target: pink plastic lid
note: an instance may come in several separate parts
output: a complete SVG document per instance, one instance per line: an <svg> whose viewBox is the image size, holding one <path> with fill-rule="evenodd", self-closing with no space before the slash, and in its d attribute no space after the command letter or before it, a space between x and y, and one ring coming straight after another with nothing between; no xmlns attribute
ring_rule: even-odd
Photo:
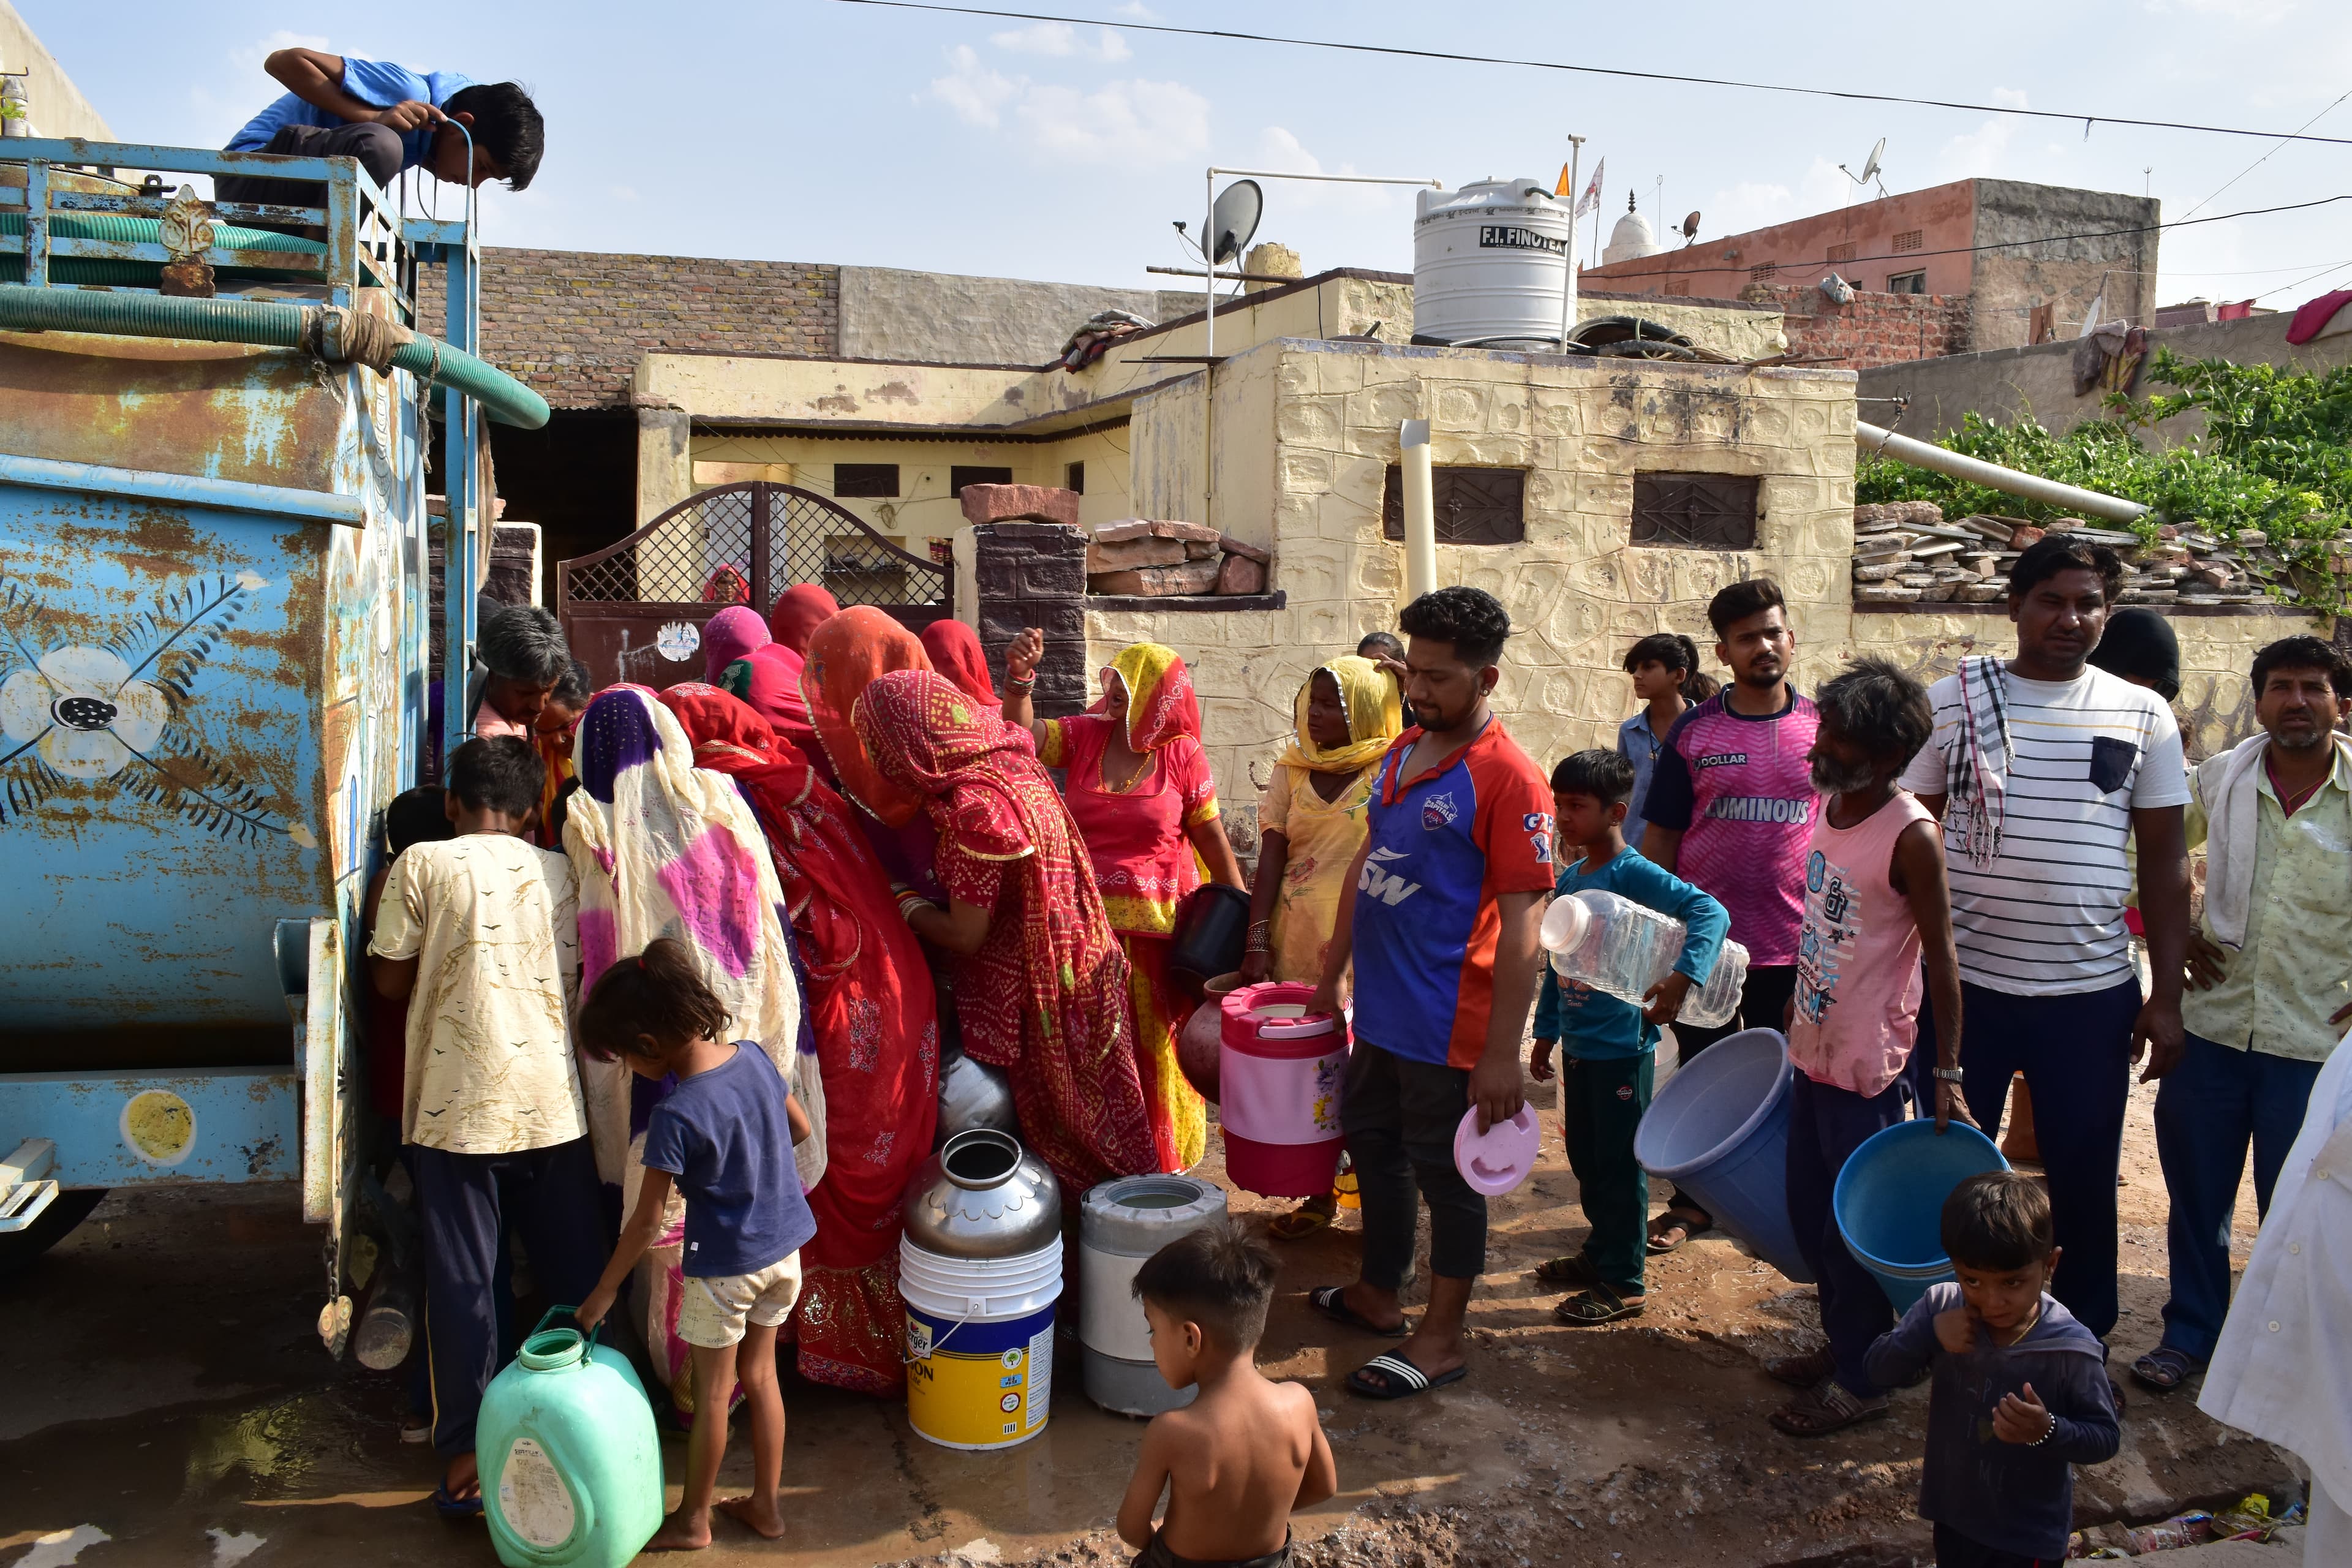
<svg viewBox="0 0 2352 1568"><path fill-rule="evenodd" d="M1483 1135L1477 1131L1478 1109L1472 1105L1457 1126L1454 1147L1457 1169L1471 1187L1486 1196L1498 1196L1516 1189L1531 1173L1539 1151L1539 1127L1533 1106L1524 1104L1512 1119L1495 1124Z"/></svg>

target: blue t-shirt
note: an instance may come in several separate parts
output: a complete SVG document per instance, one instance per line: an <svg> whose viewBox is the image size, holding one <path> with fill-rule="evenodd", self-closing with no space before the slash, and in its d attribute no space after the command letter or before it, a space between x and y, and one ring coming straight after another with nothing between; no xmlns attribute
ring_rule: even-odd
<svg viewBox="0 0 2352 1568"><path fill-rule="evenodd" d="M690 1278L719 1278L754 1273L782 1261L812 1238L816 1228L799 1181L787 1109L788 1089L772 1063L756 1042L737 1042L735 1056L721 1066L683 1079L650 1113L644 1147L643 1164L672 1173L686 1205L683 1273Z"/></svg>
<svg viewBox="0 0 2352 1568"><path fill-rule="evenodd" d="M1544 892L1551 884L1552 801L1547 780L1492 716L1476 737L1436 767L1404 784L1400 775L1423 731L1409 727L1384 756L1368 810L1368 850L1359 877L1353 914L1354 1024L1359 1038L1412 1060L1468 1069L1480 1060L1492 1012L1502 894Z"/></svg>
<svg viewBox="0 0 2352 1568"><path fill-rule="evenodd" d="M454 93L474 83L457 73L438 72L421 75L403 66L344 57L343 90L358 100L382 109L410 100L425 101L440 109ZM226 151L264 151L278 131L289 124L332 129L350 122L289 92L280 96L230 139ZM429 124L403 134L403 169L421 166L429 155L436 127Z"/></svg>
<svg viewBox="0 0 2352 1568"><path fill-rule="evenodd" d="M1584 889L1602 889L1683 921L1688 931L1675 970L1699 984L1712 973L1728 929L1728 915L1717 900L1628 847L1598 870L1587 873L1585 858L1572 849L1554 890L1562 896ZM1638 1005L1580 984L1561 983L1546 957L1532 1031L1535 1037L1559 1039L1569 1056L1589 1059L1633 1058L1654 1049L1661 1028L1648 1021Z"/></svg>

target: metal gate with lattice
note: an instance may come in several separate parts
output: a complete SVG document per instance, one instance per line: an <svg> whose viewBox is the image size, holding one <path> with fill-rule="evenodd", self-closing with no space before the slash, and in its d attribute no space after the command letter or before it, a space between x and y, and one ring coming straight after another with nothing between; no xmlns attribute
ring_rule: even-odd
<svg viewBox="0 0 2352 1568"><path fill-rule="evenodd" d="M585 662L598 686L622 679L657 688L703 677L699 628L713 615L730 605L748 605L763 614L784 587L798 583L821 584L844 606L879 606L913 630L951 615L952 580L949 566L908 552L828 498L790 485L749 480L698 492L605 550L558 564L559 611L574 656Z"/></svg>

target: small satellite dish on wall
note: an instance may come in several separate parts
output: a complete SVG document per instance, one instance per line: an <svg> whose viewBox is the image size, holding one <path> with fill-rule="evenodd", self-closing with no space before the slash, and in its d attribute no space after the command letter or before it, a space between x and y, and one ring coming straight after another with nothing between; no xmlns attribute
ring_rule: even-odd
<svg viewBox="0 0 2352 1568"><path fill-rule="evenodd" d="M1702 214L1696 210L1689 213L1683 221L1680 231L1684 237L1686 244L1694 241L1700 226Z"/></svg>
<svg viewBox="0 0 2352 1568"><path fill-rule="evenodd" d="M1883 167L1883 159L1887 139L1882 136L1874 146L1864 163L1861 174L1857 174L1843 163L1837 166L1856 185L1867 186L1875 183L1880 195L1885 195L1883 181L1878 178Z"/></svg>
<svg viewBox="0 0 2352 1568"><path fill-rule="evenodd" d="M1239 258L1255 233L1263 214L1262 188L1253 180L1244 179L1228 185L1213 201L1210 220L1210 259L1213 267Z"/></svg>

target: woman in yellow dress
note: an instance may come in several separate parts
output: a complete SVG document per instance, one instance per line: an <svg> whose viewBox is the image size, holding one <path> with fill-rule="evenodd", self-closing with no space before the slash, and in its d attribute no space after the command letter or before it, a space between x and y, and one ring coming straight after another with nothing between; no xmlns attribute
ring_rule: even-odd
<svg viewBox="0 0 2352 1568"><path fill-rule="evenodd" d="M1349 655L1314 669L1294 700L1295 734L1261 797L1259 819L1261 844L1243 978L1252 984L1267 979L1318 984L1350 866L1367 834L1367 810L1380 760L1404 727L1397 679L1374 661ZM1334 1195L1325 1194L1274 1223L1274 1235L1292 1240L1328 1224L1337 1206Z"/></svg>

